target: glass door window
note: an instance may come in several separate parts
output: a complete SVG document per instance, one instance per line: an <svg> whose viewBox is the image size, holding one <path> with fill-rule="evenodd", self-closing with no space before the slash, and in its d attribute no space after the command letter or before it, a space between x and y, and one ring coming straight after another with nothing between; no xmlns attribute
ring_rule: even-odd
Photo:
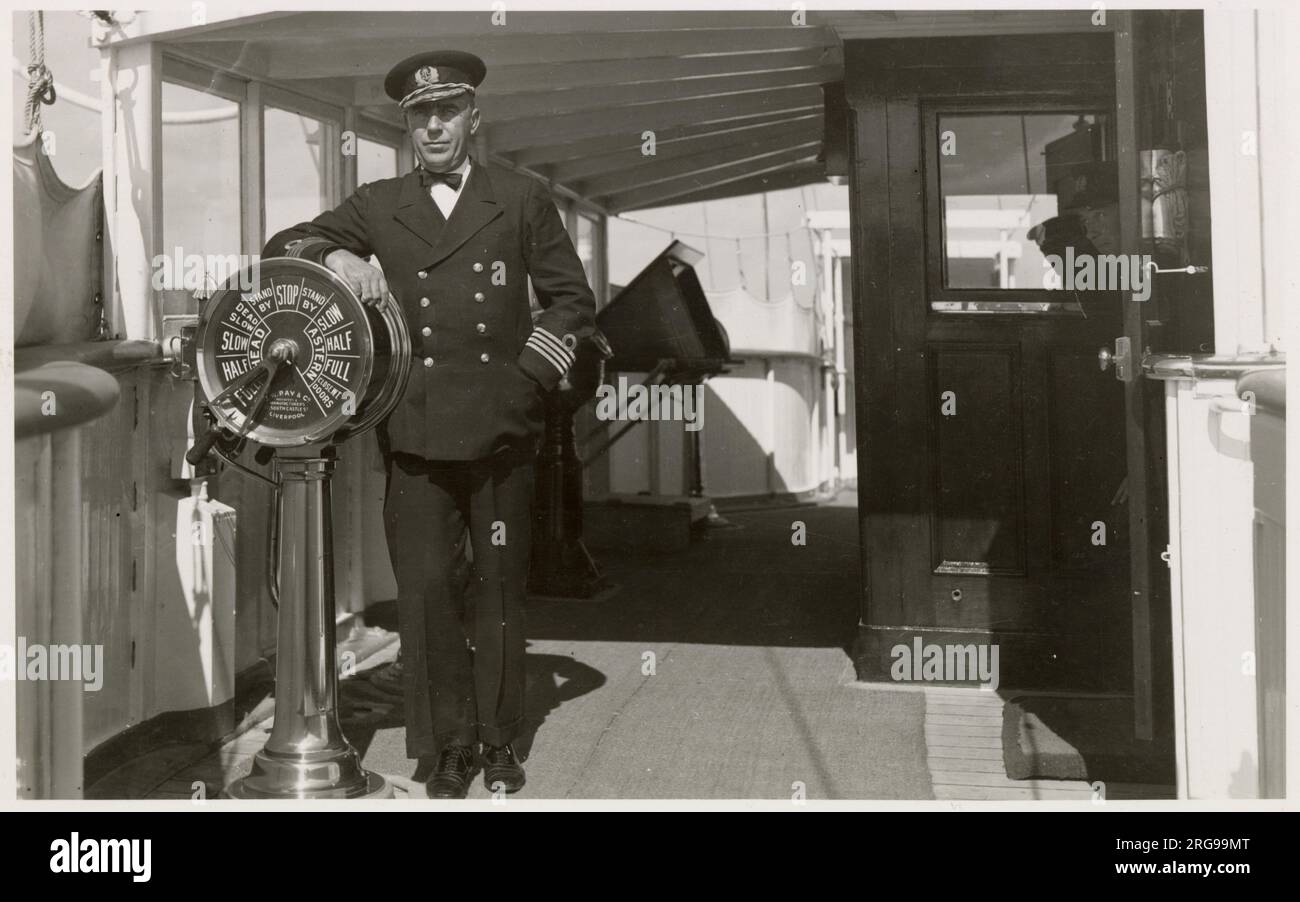
<svg viewBox="0 0 1300 902"><path fill-rule="evenodd" d="M1066 110L1017 111L938 111L929 116L932 183L931 220L935 225L931 242L930 308L937 312L1080 312L1073 267L1074 260L1118 253L1116 225L1117 200L1116 175L1108 117L1097 112Z"/></svg>

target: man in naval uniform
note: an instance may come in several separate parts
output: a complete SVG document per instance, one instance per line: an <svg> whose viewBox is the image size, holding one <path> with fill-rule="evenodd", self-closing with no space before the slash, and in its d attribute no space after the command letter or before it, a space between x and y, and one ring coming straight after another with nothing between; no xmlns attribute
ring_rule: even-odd
<svg viewBox="0 0 1300 902"><path fill-rule="evenodd" d="M470 159L470 141L481 125L474 93L486 74L484 62L470 53L438 50L398 62L385 79L385 91L400 105L419 167L402 177L365 184L337 208L271 237L263 256L296 256L322 263L347 282L366 304L384 305L390 288L412 333L413 357L409 387L378 434L389 470L384 522L398 586L408 757L434 759L430 796L463 799L480 765L487 787L518 791L525 775L511 744L522 728L525 675L523 604L529 560L533 469L544 418L544 394L555 388L575 360L575 349L594 329L595 300L583 268L546 188L532 179ZM478 583L471 623L454 576L467 529ZM535 324L529 311L529 278L542 308ZM383 272L365 260L374 255Z"/></svg>

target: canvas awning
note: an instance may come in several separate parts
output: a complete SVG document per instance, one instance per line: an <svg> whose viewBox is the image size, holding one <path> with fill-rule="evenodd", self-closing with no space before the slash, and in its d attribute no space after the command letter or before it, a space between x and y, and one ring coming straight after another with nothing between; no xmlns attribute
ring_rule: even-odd
<svg viewBox="0 0 1300 902"><path fill-rule="evenodd" d="M843 81L841 38L1087 29L1088 11L1023 12L735 11L276 12L228 11L202 25L194 25L186 13L141 12L106 43L151 39L234 73L258 76L399 124L398 112L382 91L382 78L394 61L423 50L452 46L480 54L490 69L479 95L485 119L484 148L496 161L527 170L612 212L796 187L825 179L825 166L818 161L823 133L823 84ZM653 131L654 154L643 151Z"/></svg>

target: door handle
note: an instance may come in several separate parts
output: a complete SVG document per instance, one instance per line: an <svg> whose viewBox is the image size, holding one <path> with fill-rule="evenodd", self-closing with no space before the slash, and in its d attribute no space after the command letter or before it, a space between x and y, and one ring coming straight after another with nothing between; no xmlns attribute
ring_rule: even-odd
<svg viewBox="0 0 1300 902"><path fill-rule="evenodd" d="M1131 342L1129 337L1123 336L1115 338L1114 364L1116 379L1123 382L1130 382L1134 380L1134 370L1132 364Z"/></svg>
<svg viewBox="0 0 1300 902"><path fill-rule="evenodd" d="M1115 371L1115 378L1120 381L1127 382L1132 381L1134 377L1131 350L1131 340L1126 336L1122 336L1115 339L1115 348L1113 354L1106 346L1099 349L1097 357L1100 370L1104 372L1113 366Z"/></svg>

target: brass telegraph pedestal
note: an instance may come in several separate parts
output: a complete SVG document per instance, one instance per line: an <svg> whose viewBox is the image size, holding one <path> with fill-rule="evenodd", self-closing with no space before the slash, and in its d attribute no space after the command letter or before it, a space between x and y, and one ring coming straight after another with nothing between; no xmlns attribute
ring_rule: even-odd
<svg viewBox="0 0 1300 902"><path fill-rule="evenodd" d="M391 298L383 309L363 305L343 282L325 268L301 259L264 259L252 270L241 273L204 304L192 345L198 381L197 405L211 426L185 457L196 467L212 451L233 469L274 484L278 494L275 569L278 621L274 724L266 746L256 755L250 775L231 783L224 794L235 799L352 799L393 797L392 787L382 776L367 772L342 731L338 717L331 486L338 444L381 423L400 399L410 374L410 336L398 305ZM277 478L270 481L234 460L248 440L261 445L258 459L264 463L273 452Z"/></svg>
<svg viewBox="0 0 1300 902"><path fill-rule="evenodd" d="M278 453L276 464L280 475L278 584L279 598L274 725L265 747L256 754L251 774L229 785L225 794L234 799L392 798L393 788L382 776L363 770L358 752L345 739L338 718L332 524L330 481L336 461L318 454L332 449L310 448Z"/></svg>

